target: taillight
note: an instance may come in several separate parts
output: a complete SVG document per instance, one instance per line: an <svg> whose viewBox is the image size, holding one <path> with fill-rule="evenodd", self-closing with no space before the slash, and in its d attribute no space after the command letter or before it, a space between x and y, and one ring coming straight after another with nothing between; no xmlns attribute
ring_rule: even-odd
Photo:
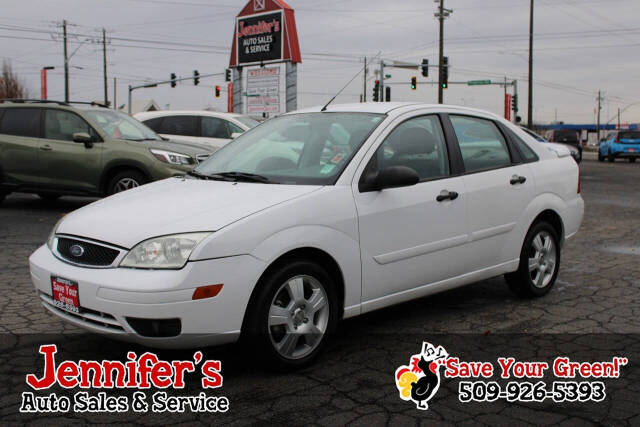
<svg viewBox="0 0 640 427"><path fill-rule="evenodd" d="M580 171L578 168L578 178L577 189L577 193L580 194L581 192L581 184L580 175Z"/></svg>

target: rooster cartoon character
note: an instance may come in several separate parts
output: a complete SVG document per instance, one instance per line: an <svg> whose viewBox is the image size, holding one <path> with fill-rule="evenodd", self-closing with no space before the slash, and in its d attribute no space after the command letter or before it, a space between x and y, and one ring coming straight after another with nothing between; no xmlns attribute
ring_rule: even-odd
<svg viewBox="0 0 640 427"><path fill-rule="evenodd" d="M412 356L410 366L401 366L396 371L396 384L400 393L400 398L404 400L410 400L414 402L419 410L428 410L428 402L436 393L440 385L440 375L439 368L449 356L445 349L441 346L436 347L429 343L425 342L421 353Z"/></svg>

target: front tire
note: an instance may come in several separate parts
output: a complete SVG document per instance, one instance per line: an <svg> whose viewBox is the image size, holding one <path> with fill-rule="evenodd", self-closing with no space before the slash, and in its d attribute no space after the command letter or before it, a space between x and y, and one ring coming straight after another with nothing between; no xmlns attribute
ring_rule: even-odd
<svg viewBox="0 0 640 427"><path fill-rule="evenodd" d="M276 268L261 280L248 308L243 337L244 344L249 348L258 349L257 353L268 358L274 368L298 368L308 365L321 353L329 336L334 332L339 314L335 283L329 274L319 265L309 260L293 259Z"/></svg>
<svg viewBox="0 0 640 427"><path fill-rule="evenodd" d="M607 160L609 161L607 162L611 162L611 163L615 161L615 157L614 156L609 149Z"/></svg>
<svg viewBox="0 0 640 427"><path fill-rule="evenodd" d="M598 157L597 157L599 162L604 162L604 158L605 159L603 155L601 153L599 149L598 151Z"/></svg>
<svg viewBox="0 0 640 427"><path fill-rule="evenodd" d="M147 181L146 177L141 173L137 171L133 170L127 170L117 173L111 180L107 188L107 195L111 195L137 187L145 184Z"/></svg>
<svg viewBox="0 0 640 427"><path fill-rule="evenodd" d="M528 298L539 297L548 293L555 283L560 265L560 253L559 238L556 231L548 222L540 221L533 225L527 234L524 241L520 256L520 261L518 271L504 275L509 287L517 296Z"/></svg>

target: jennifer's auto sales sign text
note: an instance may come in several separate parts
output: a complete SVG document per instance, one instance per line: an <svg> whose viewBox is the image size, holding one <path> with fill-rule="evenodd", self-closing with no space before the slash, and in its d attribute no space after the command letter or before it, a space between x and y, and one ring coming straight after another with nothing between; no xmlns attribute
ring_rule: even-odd
<svg viewBox="0 0 640 427"><path fill-rule="evenodd" d="M237 45L238 65L263 62L264 61L282 60L282 42L283 26L282 11L278 11L245 17L241 17L237 19L236 41Z"/></svg>

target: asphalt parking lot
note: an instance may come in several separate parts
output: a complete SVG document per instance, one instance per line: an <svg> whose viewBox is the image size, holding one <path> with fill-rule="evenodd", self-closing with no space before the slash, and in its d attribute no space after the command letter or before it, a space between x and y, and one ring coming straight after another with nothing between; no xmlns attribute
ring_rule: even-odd
<svg viewBox="0 0 640 427"><path fill-rule="evenodd" d="M640 164L619 161L614 164L597 162L586 155L581 167L582 195L585 200L585 217L579 233L563 248L561 269L555 288L544 299L520 300L510 293L501 277L386 309L343 322L327 351L314 366L296 373L275 375L262 372L259 355L238 356L240 349L235 346L207 349L208 357L222 358L225 384L221 392L231 400L231 411L218 415L218 420L238 424L261 422L340 424L351 422L358 424L413 423L419 420L469 422L490 424L570 422L576 418L586 424L611 421L615 424L637 424L640 390L637 372L611 386L616 398L599 405L526 405L516 410L505 405L463 406L454 399L433 400L433 409L423 413L398 398L393 379L394 369L419 350L422 339L445 341L463 353L473 348L496 357L502 355L486 351L492 346L528 357L547 353L550 357L559 353L602 350L608 358L607 340L617 341L617 350L639 353L637 345L640 329L640 202L637 189L640 182ZM29 276L27 256L44 242L59 217L92 201L88 199L68 197L55 202L45 202L32 195L12 194L0 207L0 325L3 370L21 378L1 385L0 412L7 421L24 421L15 411L20 392L24 390L23 376L17 375L42 363L36 346L45 342L57 341L63 358L102 359L107 354L123 358L130 346L86 333L64 323L48 313L37 300ZM90 415L78 414L54 418L61 423L88 420ZM181 421L211 422L215 419L196 414L183 414ZM117 421L144 423L147 418L121 414ZM162 420L149 414L148 422ZM543 410L534 416L531 409Z"/></svg>

